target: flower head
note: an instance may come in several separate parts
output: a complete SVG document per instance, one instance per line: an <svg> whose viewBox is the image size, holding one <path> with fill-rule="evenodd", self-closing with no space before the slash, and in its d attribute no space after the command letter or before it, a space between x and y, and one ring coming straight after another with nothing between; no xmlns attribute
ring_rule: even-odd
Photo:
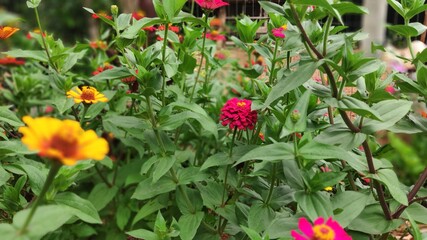
<svg viewBox="0 0 427 240"><path fill-rule="evenodd" d="M274 37L283 39L284 38L286 37L285 32L284 34L285 30L283 27L278 27L280 28L276 28L272 29L272 33Z"/></svg>
<svg viewBox="0 0 427 240"><path fill-rule="evenodd" d="M25 64L25 60L20 60L13 57L5 56L7 57L0 58L0 65L7 65L16 66Z"/></svg>
<svg viewBox="0 0 427 240"><path fill-rule="evenodd" d="M141 10L139 10L137 11L132 13L132 16L135 20L139 20L145 17L145 12Z"/></svg>
<svg viewBox="0 0 427 240"><path fill-rule="evenodd" d="M296 240L350 240L352 239L344 230L339 224L339 223L335 221L330 218L325 222L324 218L320 217L314 221L313 227L306 218L300 218L298 226L302 234L298 233L297 231L293 230L291 232L292 237Z"/></svg>
<svg viewBox="0 0 427 240"><path fill-rule="evenodd" d="M101 17L99 16L101 16L107 19L112 20L112 16L109 15L105 12L103 11L101 11L97 13L93 13L92 16L93 19L97 19Z"/></svg>
<svg viewBox="0 0 427 240"><path fill-rule="evenodd" d="M394 94L396 93L396 89L391 85L387 85L385 88L385 91L393 95Z"/></svg>
<svg viewBox="0 0 427 240"><path fill-rule="evenodd" d="M106 70L112 69L113 67L113 66L106 62L107 63L105 63L101 66L97 68L93 73L92 71L92 75L94 75L94 76Z"/></svg>
<svg viewBox="0 0 427 240"><path fill-rule="evenodd" d="M4 27L0 26L0 39L6 39L13 35L13 34L19 30L21 29L13 27L5 26Z"/></svg>
<svg viewBox="0 0 427 240"><path fill-rule="evenodd" d="M23 119L27 126L19 128L19 132L23 134L22 141L29 149L38 151L40 156L49 158L60 162L65 165L74 165L77 161L87 159L102 160L109 151L108 143L105 139L99 138L93 130L84 131L80 126L79 122L72 120L61 120L49 117L33 118L29 116L25 116Z"/></svg>
<svg viewBox="0 0 427 240"><path fill-rule="evenodd" d="M422 110L420 113L421 117L426 118L427 118L427 112Z"/></svg>
<svg viewBox="0 0 427 240"><path fill-rule="evenodd" d="M98 49L97 48L104 50L108 48L108 46L106 42L104 41L99 40L97 41L93 41L89 43L89 46L94 49Z"/></svg>
<svg viewBox="0 0 427 240"><path fill-rule="evenodd" d="M106 102L109 100L103 94L98 92L96 88L89 86L84 86L80 88L75 88L67 92L67 97L72 98L74 98L74 102L76 103L80 103L82 102L87 104L91 104L99 102Z"/></svg>
<svg viewBox="0 0 427 240"><path fill-rule="evenodd" d="M236 98L232 98L226 102L221 111L220 119L223 126L229 125L230 130L236 127L240 130L253 129L256 123L257 119L257 113L255 110L251 110L251 101L246 99L241 100Z"/></svg>
<svg viewBox="0 0 427 240"><path fill-rule="evenodd" d="M196 3L202 8L206 10L214 10L220 7L229 5L228 3L221 0L195 0Z"/></svg>
<svg viewBox="0 0 427 240"><path fill-rule="evenodd" d="M220 18L213 18L210 22L210 26L213 27L220 27L222 26L222 22Z"/></svg>
<svg viewBox="0 0 427 240"><path fill-rule="evenodd" d="M206 33L206 38L214 41L225 41L226 39L226 37L218 32L219 31L214 30L209 33Z"/></svg>

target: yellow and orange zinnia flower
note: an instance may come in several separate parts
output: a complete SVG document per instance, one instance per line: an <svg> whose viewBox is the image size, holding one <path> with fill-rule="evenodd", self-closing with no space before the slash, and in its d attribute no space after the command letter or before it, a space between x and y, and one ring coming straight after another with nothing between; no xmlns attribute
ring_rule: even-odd
<svg viewBox="0 0 427 240"><path fill-rule="evenodd" d="M84 131L81 127L79 122L72 120L61 120L49 117L45 117L33 118L29 116L25 116L23 119L27 126L19 128L19 132L23 134L21 141L31 150L38 151L40 156L59 161L65 165L75 165L77 161L87 159L102 160L109 151L108 143L105 139L98 137L94 130Z"/></svg>
<svg viewBox="0 0 427 240"><path fill-rule="evenodd" d="M91 104L99 102L106 102L109 100L103 94L98 92L96 88L89 86L84 86L80 88L76 87L71 90L67 92L67 97L72 98L74 98L74 103L79 103L83 102L84 103Z"/></svg>
<svg viewBox="0 0 427 240"><path fill-rule="evenodd" d="M7 26L3 26L5 27L0 26L0 39L6 39L10 37L12 35L19 30L21 29L18 28L11 27Z"/></svg>

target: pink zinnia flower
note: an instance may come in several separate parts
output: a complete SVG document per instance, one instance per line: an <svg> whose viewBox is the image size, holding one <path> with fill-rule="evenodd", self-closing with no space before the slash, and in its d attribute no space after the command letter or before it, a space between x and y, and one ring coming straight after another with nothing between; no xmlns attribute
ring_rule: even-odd
<svg viewBox="0 0 427 240"><path fill-rule="evenodd" d="M352 239L344 230L339 224L339 223L335 221L330 218L325 222L324 217L319 217L314 221L314 225L312 226L309 221L305 218L300 218L298 226L302 234L298 233L297 231L293 230L291 232L292 237L296 240L350 240Z"/></svg>
<svg viewBox="0 0 427 240"><path fill-rule="evenodd" d="M277 28L272 29L272 33L274 37L275 36L276 38L280 38L282 39L286 37L284 36L286 36L284 32L285 30L281 27Z"/></svg>
<svg viewBox="0 0 427 240"><path fill-rule="evenodd" d="M257 119L257 113L255 110L251 110L251 101L246 99L241 100L237 98L233 98L228 100L225 104L221 110L220 120L223 126L229 125L230 130L236 127L240 130L253 129L256 123Z"/></svg>
<svg viewBox="0 0 427 240"><path fill-rule="evenodd" d="M225 41L226 39L226 37L218 32L219 31L214 30L212 31L210 32L212 33L206 33L206 38L214 41Z"/></svg>
<svg viewBox="0 0 427 240"><path fill-rule="evenodd" d="M195 0L195 1L198 5L204 9L209 10L214 10L220 7L229 5L228 3L221 0Z"/></svg>
<svg viewBox="0 0 427 240"><path fill-rule="evenodd" d="M394 94L396 93L396 89L391 85L389 85L385 87L385 91L393 95Z"/></svg>
<svg viewBox="0 0 427 240"><path fill-rule="evenodd" d="M20 60L16 58L7 56L6 57L0 58L0 65L9 65L16 66L25 64L25 60Z"/></svg>

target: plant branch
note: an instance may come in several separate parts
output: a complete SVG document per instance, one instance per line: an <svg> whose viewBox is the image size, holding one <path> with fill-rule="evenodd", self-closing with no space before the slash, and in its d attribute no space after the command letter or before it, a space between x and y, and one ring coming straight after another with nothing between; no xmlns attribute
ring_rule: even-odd
<svg viewBox="0 0 427 240"><path fill-rule="evenodd" d="M427 179L427 167L426 167L416 182L414 186L408 195L408 202L409 200L408 206L402 205L401 204L393 215L393 218L399 218L400 216L407 207L412 203L413 203L414 198L418 192L424 184Z"/></svg>

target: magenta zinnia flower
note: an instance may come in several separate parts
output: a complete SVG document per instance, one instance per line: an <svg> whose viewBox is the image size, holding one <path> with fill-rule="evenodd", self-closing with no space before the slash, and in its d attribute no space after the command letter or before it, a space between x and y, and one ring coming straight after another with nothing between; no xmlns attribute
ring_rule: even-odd
<svg viewBox="0 0 427 240"><path fill-rule="evenodd" d="M218 32L219 31L214 30L212 31L210 32L212 33L206 33L205 37L208 39L215 41L225 41L226 39L226 37Z"/></svg>
<svg viewBox="0 0 427 240"><path fill-rule="evenodd" d="M272 33L274 37L275 36L277 38L283 38L281 39L285 38L285 32L284 34L285 29L282 27L278 27L280 28L276 28L272 29Z"/></svg>
<svg viewBox="0 0 427 240"><path fill-rule="evenodd" d="M227 101L221 110L220 120L223 126L229 125L230 130L236 127L240 130L253 129L256 123L257 119L257 113L255 110L251 110L251 101L246 99L241 99L234 98Z"/></svg>
<svg viewBox="0 0 427 240"><path fill-rule="evenodd" d="M196 0L194 1L204 9L209 10L214 10L220 7L229 5L228 3L221 0Z"/></svg>
<svg viewBox="0 0 427 240"><path fill-rule="evenodd" d="M306 218L300 218L298 226L302 234L298 233L297 231L293 230L291 232L292 237L296 240L350 240L352 239L344 230L339 224L339 223L335 221L330 218L325 222L324 218L320 217L314 221L313 227Z"/></svg>

